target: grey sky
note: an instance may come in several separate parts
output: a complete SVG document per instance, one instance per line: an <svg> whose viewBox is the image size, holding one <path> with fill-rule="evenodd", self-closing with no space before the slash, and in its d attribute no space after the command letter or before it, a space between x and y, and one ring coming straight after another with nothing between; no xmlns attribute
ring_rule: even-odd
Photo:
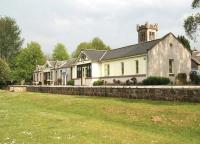
<svg viewBox="0 0 200 144"><path fill-rule="evenodd" d="M137 38L136 25L145 23L147 21L150 23L158 23L160 28L158 33L158 37L161 37L169 32L176 34L174 35L183 34L184 36L183 22L184 18L192 12L190 7L192 0L120 0L0 0L0 15L6 15L15 18L22 31L22 35L25 39L25 43L32 41L36 41L40 43L45 53L50 53L57 42L64 43L70 52L74 51L78 44L83 41L88 41L95 37L99 37L107 44L114 48L116 48L137 43ZM200 48L200 44L198 43L192 46Z"/></svg>

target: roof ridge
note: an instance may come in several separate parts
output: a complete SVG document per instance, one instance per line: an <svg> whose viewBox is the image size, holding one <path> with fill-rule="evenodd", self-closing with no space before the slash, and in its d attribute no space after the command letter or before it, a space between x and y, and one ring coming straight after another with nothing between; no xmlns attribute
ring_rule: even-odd
<svg viewBox="0 0 200 144"><path fill-rule="evenodd" d="M100 61L101 61L103 57L104 57L107 52L106 50L99 60Z"/></svg>
<svg viewBox="0 0 200 144"><path fill-rule="evenodd" d="M95 51L109 51L107 50L102 50L90 49L84 49L85 52L85 50L88 51L88 50Z"/></svg>
<svg viewBox="0 0 200 144"><path fill-rule="evenodd" d="M148 41L141 43L134 44L126 46L124 46L122 47L109 50L107 51L112 51L120 49L127 48L131 46L141 45L142 44L149 43L155 41L163 39L161 38L157 39L149 41Z"/></svg>

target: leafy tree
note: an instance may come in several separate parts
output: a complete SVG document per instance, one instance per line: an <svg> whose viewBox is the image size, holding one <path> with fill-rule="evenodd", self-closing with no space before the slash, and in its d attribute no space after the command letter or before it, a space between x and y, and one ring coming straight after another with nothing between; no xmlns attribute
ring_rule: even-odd
<svg viewBox="0 0 200 144"><path fill-rule="evenodd" d="M177 38L183 45L184 46L190 51L191 51L190 43L188 39L187 39L183 36L178 36Z"/></svg>
<svg viewBox="0 0 200 144"><path fill-rule="evenodd" d="M74 57L78 57L79 54L81 50L85 49L89 49L104 50L110 50L111 48L104 43L101 39L96 37L97 38L95 38L90 42L82 42L78 45L76 50L74 51L72 56Z"/></svg>
<svg viewBox="0 0 200 144"><path fill-rule="evenodd" d="M200 0L193 0L192 5L193 10L195 8L196 8L200 7Z"/></svg>
<svg viewBox="0 0 200 144"><path fill-rule="evenodd" d="M0 84L4 83L9 80L10 76L10 69L8 65L4 60L0 59Z"/></svg>
<svg viewBox="0 0 200 144"><path fill-rule="evenodd" d="M184 24L184 28L186 33L192 40L196 41L196 37L198 36L198 33L200 29L200 13L198 12L196 13L195 13L190 16L186 19L185 18ZM200 8L200 0L193 0L192 7L194 9Z"/></svg>
<svg viewBox="0 0 200 144"><path fill-rule="evenodd" d="M72 57L78 57L78 56L81 51L81 50L86 49L92 49L92 47L91 43L85 42L81 42L77 47L77 49L73 52Z"/></svg>
<svg viewBox="0 0 200 144"><path fill-rule="evenodd" d="M17 54L20 50L21 46L23 42L23 40L20 36L21 32L15 20L9 17L1 17L0 20L0 58L4 59L6 61L10 63L8 64L12 63L12 61Z"/></svg>
<svg viewBox="0 0 200 144"><path fill-rule="evenodd" d="M55 47L53 51L53 55L52 53L53 60L65 60L69 59L69 55L66 48L63 44L59 43L55 46Z"/></svg>
<svg viewBox="0 0 200 144"><path fill-rule="evenodd" d="M98 50L110 50L110 47L105 45L104 42L100 39L96 37L96 38L93 39L91 43L92 48Z"/></svg>
<svg viewBox="0 0 200 144"><path fill-rule="evenodd" d="M37 64L40 65L44 64L45 60L44 54L43 53L41 49L41 46L36 42L30 42L32 43L28 43L26 48L23 48L17 56L16 59L16 69L14 69L13 74L14 79L18 81L25 80L27 82L31 82L32 78L33 72L35 69Z"/></svg>

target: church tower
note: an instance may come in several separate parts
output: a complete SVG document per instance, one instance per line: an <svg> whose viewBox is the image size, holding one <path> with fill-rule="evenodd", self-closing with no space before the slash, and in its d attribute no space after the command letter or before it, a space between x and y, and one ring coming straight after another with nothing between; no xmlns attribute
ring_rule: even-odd
<svg viewBox="0 0 200 144"><path fill-rule="evenodd" d="M150 24L147 22L143 25L137 25L138 39L138 43L141 43L153 40L157 39L156 38L156 33L158 30L158 24Z"/></svg>

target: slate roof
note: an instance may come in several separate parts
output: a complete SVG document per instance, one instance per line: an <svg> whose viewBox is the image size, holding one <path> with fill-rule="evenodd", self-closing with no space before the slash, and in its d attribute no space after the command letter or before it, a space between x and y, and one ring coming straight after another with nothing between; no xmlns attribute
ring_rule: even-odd
<svg viewBox="0 0 200 144"><path fill-rule="evenodd" d="M86 49L82 52L84 52L90 60L95 61L99 61L101 57L105 54L106 50L98 50L90 49Z"/></svg>
<svg viewBox="0 0 200 144"><path fill-rule="evenodd" d="M100 50L88 49L83 50L83 51L88 57L90 59L93 61L104 61L114 59L120 58L133 56L142 54L146 54L148 50L149 50L155 46L157 44L164 39L169 35L173 35L176 38L171 32L162 37L162 38L146 42L132 45L120 48L104 51Z"/></svg>
<svg viewBox="0 0 200 144"><path fill-rule="evenodd" d="M69 68L70 67L75 63L76 59L74 58L72 59L66 60L63 65L60 66L60 68Z"/></svg>
<svg viewBox="0 0 200 144"><path fill-rule="evenodd" d="M56 61L48 61L51 66L54 67L56 63Z"/></svg>
<svg viewBox="0 0 200 144"><path fill-rule="evenodd" d="M147 50L151 49L153 47L159 42L161 41L161 39L158 39L154 40L138 44L128 46L120 48L109 50L102 50L86 49L82 51L87 55L90 60L95 61L103 61L113 59L119 58L132 56L137 55L143 54L147 53Z"/></svg>
<svg viewBox="0 0 200 144"><path fill-rule="evenodd" d="M147 50L151 49L153 47L159 42L160 42L161 39L157 39L155 40L154 40L138 44L128 46L120 48L107 51L103 57L102 57L101 61L113 59L124 57L127 57L137 55L143 54L147 53Z"/></svg>
<svg viewBox="0 0 200 144"><path fill-rule="evenodd" d="M200 52L198 51L193 51L192 54L192 58L196 63L200 65Z"/></svg>

